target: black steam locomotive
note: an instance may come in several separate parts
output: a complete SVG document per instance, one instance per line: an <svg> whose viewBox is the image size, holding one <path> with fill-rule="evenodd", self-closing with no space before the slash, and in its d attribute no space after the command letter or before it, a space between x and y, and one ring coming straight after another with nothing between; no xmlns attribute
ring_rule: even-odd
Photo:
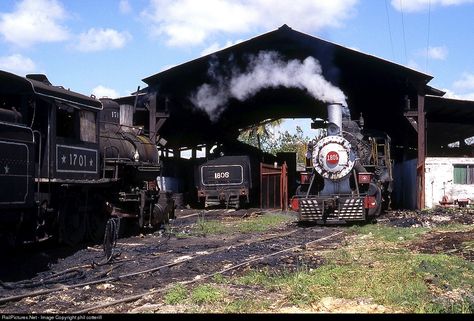
<svg viewBox="0 0 474 321"><path fill-rule="evenodd" d="M343 119L342 104L330 104L328 108L328 123L324 136L314 143L309 145L308 154L308 170L301 174L301 184L297 189L296 195L292 200L292 208L298 211L300 221L307 222L327 223L334 222L369 221L380 215L383 210L389 207L392 188L392 161L390 155L390 137L383 133L363 129L363 119L358 123L349 119Z"/></svg>
<svg viewBox="0 0 474 321"><path fill-rule="evenodd" d="M53 86L44 75L35 74L22 77L0 70L0 237L7 239L9 243L37 241L53 237L66 244L75 244L88 240L100 241L103 237L106 221L113 216L137 218L141 226L157 224L162 211L157 210L159 191L155 182L160 170L157 148L137 127L120 125L120 106L112 100L99 100L76 93L61 87Z"/></svg>

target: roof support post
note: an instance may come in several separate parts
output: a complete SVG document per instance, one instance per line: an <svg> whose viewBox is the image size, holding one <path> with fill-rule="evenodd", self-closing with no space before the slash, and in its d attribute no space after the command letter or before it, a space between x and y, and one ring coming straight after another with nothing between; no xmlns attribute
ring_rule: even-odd
<svg viewBox="0 0 474 321"><path fill-rule="evenodd" d="M169 117L169 113L167 107L167 102L164 111L157 111L157 94L158 93L154 92L149 94L149 103L147 107L149 114L149 137L152 144L156 145L157 141L158 132Z"/></svg>
<svg viewBox="0 0 474 321"><path fill-rule="evenodd" d="M417 199L417 209L423 209L425 206L425 173L424 169L425 165L426 138L426 120L425 118L426 114L424 110L425 96L418 94L418 105L417 116L418 132L417 130L418 138L417 171L417 188L418 192Z"/></svg>
<svg viewBox="0 0 474 321"><path fill-rule="evenodd" d="M156 108L157 102L156 104L157 97L156 93L152 93L150 97L149 108L149 137L151 141L151 142L154 146L156 143Z"/></svg>

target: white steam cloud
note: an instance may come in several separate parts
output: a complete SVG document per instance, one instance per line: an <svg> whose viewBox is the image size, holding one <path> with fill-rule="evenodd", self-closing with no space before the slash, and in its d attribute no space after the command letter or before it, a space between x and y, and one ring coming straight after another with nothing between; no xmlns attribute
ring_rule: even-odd
<svg viewBox="0 0 474 321"><path fill-rule="evenodd" d="M322 69L319 61L312 57L308 57L302 61L294 59L285 62L278 53L271 51L263 51L256 56L252 56L246 70L241 72L234 69L229 77L216 73L216 66L211 64L209 75L213 78L214 84L202 84L190 97L192 103L199 108L206 111L212 121L217 120L230 99L236 99L240 101L245 101L258 93L261 89L283 87L304 89L317 100L327 103L341 103L346 106L346 97L342 91L324 78L322 74Z"/></svg>

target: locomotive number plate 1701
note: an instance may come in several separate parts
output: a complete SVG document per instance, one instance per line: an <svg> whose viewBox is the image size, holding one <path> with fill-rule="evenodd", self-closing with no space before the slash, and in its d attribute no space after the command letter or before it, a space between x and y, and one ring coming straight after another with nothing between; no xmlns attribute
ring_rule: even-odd
<svg viewBox="0 0 474 321"><path fill-rule="evenodd" d="M63 145L58 144L56 150L56 172L83 173L97 173L97 169L98 157L97 150L87 148Z"/></svg>

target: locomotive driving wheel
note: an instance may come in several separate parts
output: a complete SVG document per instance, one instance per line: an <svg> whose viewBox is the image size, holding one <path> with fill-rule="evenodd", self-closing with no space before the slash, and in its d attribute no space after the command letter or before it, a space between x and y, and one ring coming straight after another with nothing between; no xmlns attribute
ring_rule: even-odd
<svg viewBox="0 0 474 321"><path fill-rule="evenodd" d="M88 240L89 240L95 243L103 242L107 221L110 215L108 211L105 199L98 193L90 193L94 195L90 201L90 210L88 210L86 216L87 220L86 225L86 232Z"/></svg>
<svg viewBox="0 0 474 321"><path fill-rule="evenodd" d="M382 211L382 193L380 187L373 183L370 183L369 192L368 192L371 196L375 197L376 205L374 208L369 208L368 210L367 221L370 222L381 215Z"/></svg>

